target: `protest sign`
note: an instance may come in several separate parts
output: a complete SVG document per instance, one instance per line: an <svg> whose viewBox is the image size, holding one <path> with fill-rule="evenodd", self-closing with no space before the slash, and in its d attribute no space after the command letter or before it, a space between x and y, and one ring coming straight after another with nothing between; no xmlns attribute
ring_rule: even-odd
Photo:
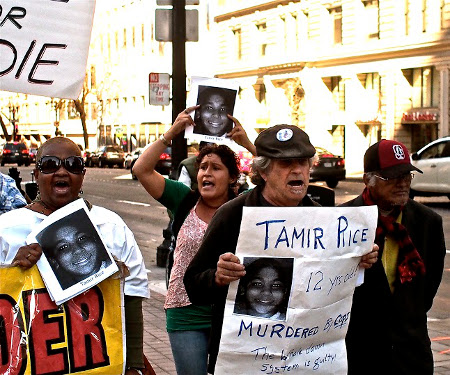
<svg viewBox="0 0 450 375"><path fill-rule="evenodd" d="M187 107L191 107L197 105L201 106L191 113L196 126L190 126L185 129L185 137L189 139L194 139L198 141L202 141L218 143L229 143L232 141L225 136L233 129L233 123L227 116L227 114L233 115L235 105L239 86L236 81L216 78L196 77L191 77L191 89L187 101Z"/></svg>
<svg viewBox="0 0 450 375"><path fill-rule="evenodd" d="M48 216L40 223L33 230L27 237L27 244L39 243L43 252L37 263L38 268L52 300L58 305L87 290L118 271L118 268L110 252L105 245L97 229L91 220L89 211L83 199L77 199L54 212Z"/></svg>
<svg viewBox="0 0 450 375"><path fill-rule="evenodd" d="M121 280L110 278L58 307L50 299L36 266L24 272L18 267L0 268L0 359L0 374L20 375L43 374L84 374L109 375L122 374L124 370L125 346L123 303L123 289Z"/></svg>
<svg viewBox="0 0 450 375"><path fill-rule="evenodd" d="M246 276L230 284L226 304L216 374L268 374L289 372L295 374L347 374L347 359L344 339L348 328L353 294L358 278L360 257L372 250L377 220L377 206L352 208L298 207L244 207L241 228L236 253L246 267Z"/></svg>
<svg viewBox="0 0 450 375"><path fill-rule="evenodd" d="M0 86L1 90L69 99L77 99L82 88L84 80L95 6L95 0L76 1L72 0L0 0Z"/></svg>

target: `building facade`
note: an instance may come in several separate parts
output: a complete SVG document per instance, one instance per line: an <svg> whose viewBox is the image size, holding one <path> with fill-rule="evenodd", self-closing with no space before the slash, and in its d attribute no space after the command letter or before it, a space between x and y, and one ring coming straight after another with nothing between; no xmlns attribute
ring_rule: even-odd
<svg viewBox="0 0 450 375"><path fill-rule="evenodd" d="M172 105L149 105L149 74L153 72L172 74L172 43L157 41L155 37L155 19L156 1L140 0L110 0L97 1L84 87L80 97L81 105L84 109L90 150L105 144L120 144L125 151L132 151L153 141L170 126L172 119ZM0 92L0 105L1 115L7 131L11 135L16 124L19 137L30 145L39 145L45 140L58 134L69 137L85 148L79 111L73 101L4 92ZM213 76L213 63L215 53L210 41L208 4L204 2L199 6L186 7L190 9L197 9L199 13L199 42L186 42L186 68L188 77L192 75ZM0 143L5 141L4 135L0 131ZM202 52L205 47L211 55L206 55Z"/></svg>
<svg viewBox="0 0 450 375"><path fill-rule="evenodd" d="M449 134L450 0L289 0L269 1L247 0L216 0L214 10L215 32L218 45L216 72L218 77L238 80L241 88L240 97L247 110L242 112L242 123L255 123L257 130L279 123L293 123L306 130L315 145L324 147L345 157L348 174L361 173L363 155L368 146L383 138L395 138L414 151L435 139Z"/></svg>

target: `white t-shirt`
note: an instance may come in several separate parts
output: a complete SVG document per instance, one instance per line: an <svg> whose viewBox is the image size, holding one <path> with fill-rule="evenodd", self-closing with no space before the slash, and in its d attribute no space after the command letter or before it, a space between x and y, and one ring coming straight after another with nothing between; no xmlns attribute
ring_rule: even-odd
<svg viewBox="0 0 450 375"><path fill-rule="evenodd" d="M148 285L147 273L141 252L136 242L133 234L122 219L114 212L98 206L92 206L90 213L93 222L96 226L107 248L120 260L129 268L130 274L125 280L124 289L125 295L142 297L147 298L150 296ZM20 247L26 245L26 239L28 235L34 228L38 224L44 220L46 216L37 212L28 209L24 207L0 215L0 265L6 265L11 264L17 252Z"/></svg>

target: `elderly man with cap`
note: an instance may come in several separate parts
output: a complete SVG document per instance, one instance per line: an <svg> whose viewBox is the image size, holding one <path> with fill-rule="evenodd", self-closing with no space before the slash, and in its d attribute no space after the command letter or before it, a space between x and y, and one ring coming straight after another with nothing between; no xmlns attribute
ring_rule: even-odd
<svg viewBox="0 0 450 375"><path fill-rule="evenodd" d="M402 143L391 140L381 140L367 149L364 158L364 179L365 188L361 195L343 205L352 206L377 205L379 214L375 241L380 247L378 260L370 269L366 270L364 283L355 290L348 333L346 339L349 368L348 374L384 374L407 375L416 374L425 375L433 373L433 360L427 328L427 312L431 307L442 277L446 249L443 230L442 219L438 214L421 204L409 199L410 182L413 177L412 171L423 173L411 164L408 150ZM376 360L368 362L369 353L375 356Z"/></svg>
<svg viewBox="0 0 450 375"><path fill-rule="evenodd" d="M291 125L276 125L261 132L255 140L256 154L252 167L254 175L251 180L257 185L253 190L230 201L219 208L209 225L201 246L198 252L190 264L185 274L184 281L186 290L192 303L209 303L214 305L210 350L209 372L213 373L219 347L225 302L229 283L238 279L245 275L244 267L235 254L242 217L243 206L282 207L311 206L320 206L306 195L309 182L309 172L316 150L310 142L308 135L298 127ZM369 267L376 259L376 251L364 257L364 267Z"/></svg>

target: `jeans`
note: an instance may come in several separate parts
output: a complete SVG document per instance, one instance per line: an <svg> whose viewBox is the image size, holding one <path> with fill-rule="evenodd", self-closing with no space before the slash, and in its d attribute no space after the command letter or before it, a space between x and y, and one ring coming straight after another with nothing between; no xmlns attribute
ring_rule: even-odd
<svg viewBox="0 0 450 375"><path fill-rule="evenodd" d="M179 375L207 375L208 343L210 329L205 329L203 330L182 331L170 332L168 333L177 373Z"/></svg>

